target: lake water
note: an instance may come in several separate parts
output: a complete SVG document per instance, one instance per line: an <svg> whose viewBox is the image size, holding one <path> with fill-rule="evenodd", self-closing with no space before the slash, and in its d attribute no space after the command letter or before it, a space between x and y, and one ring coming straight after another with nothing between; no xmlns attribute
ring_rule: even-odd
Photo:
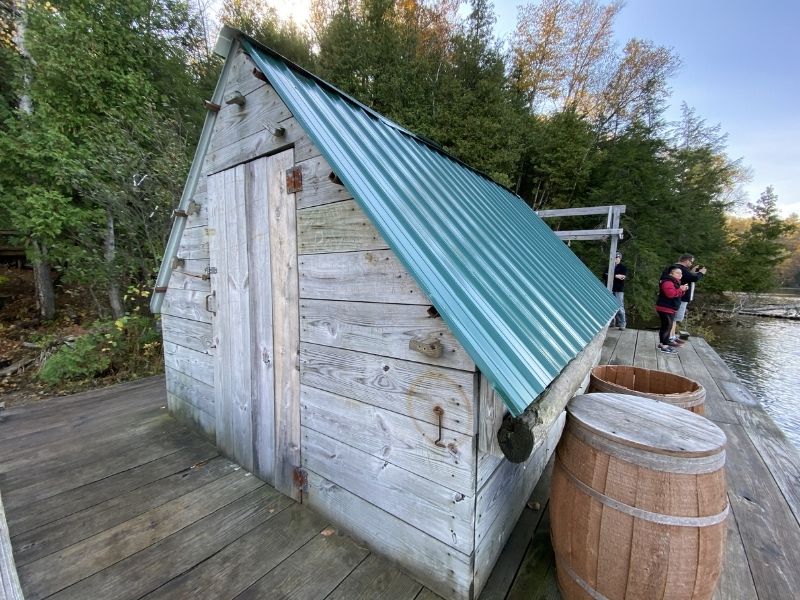
<svg viewBox="0 0 800 600"><path fill-rule="evenodd" d="M796 447L800 449L800 321L757 317L740 317L738 321L712 326L716 338L710 342L717 352L748 388L756 396L773 419Z"/></svg>

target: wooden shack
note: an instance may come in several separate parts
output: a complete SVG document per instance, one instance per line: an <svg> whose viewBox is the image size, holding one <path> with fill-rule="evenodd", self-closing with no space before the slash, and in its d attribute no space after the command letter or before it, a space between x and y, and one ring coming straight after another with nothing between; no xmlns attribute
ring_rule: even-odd
<svg viewBox="0 0 800 600"><path fill-rule="evenodd" d="M176 417L199 428L229 456L287 495L306 503L447 598L477 598L560 435L565 402L578 390L598 358L607 323L616 310L615 299L522 201L500 185L234 30L224 28L216 50L226 59L179 208L150 308L162 316L169 408ZM533 430L534 449L523 463L509 463L498 447L497 432L506 414L526 417Z"/></svg>

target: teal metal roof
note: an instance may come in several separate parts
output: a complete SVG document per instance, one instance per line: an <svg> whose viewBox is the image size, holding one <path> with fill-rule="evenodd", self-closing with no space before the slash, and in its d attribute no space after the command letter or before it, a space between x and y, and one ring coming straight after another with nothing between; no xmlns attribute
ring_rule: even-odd
<svg viewBox="0 0 800 600"><path fill-rule="evenodd" d="M253 59L356 200L424 292L514 415L520 414L607 323L618 307L615 298L575 255L521 199L503 187L324 82L245 38L241 40Z"/></svg>

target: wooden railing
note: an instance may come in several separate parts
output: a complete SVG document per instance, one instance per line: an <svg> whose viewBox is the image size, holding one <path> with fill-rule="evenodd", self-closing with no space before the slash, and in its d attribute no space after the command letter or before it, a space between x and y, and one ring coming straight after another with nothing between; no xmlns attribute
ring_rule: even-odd
<svg viewBox="0 0 800 600"><path fill-rule="evenodd" d="M545 210L536 211L541 218L556 217L566 217L600 215L606 215L606 223L604 228L581 230L553 231L563 241L578 240L600 240L610 238L611 242L609 257L608 273L606 282L608 289L612 289L614 275L615 257L617 250L618 241L623 238L623 230L620 226L620 217L625 211L626 205L609 205L603 206Z"/></svg>

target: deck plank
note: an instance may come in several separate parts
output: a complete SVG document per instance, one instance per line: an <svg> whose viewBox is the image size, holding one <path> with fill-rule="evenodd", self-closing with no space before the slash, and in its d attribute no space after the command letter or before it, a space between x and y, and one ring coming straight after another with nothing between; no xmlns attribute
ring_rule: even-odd
<svg viewBox="0 0 800 600"><path fill-rule="evenodd" d="M225 458L216 458L205 465L179 472L51 523L12 538L18 568L23 565L63 549L120 524L218 479L239 469L235 464Z"/></svg>
<svg viewBox="0 0 800 600"><path fill-rule="evenodd" d="M213 556L146 596L146 600L220 600L234 598L326 528L326 521L308 509L298 504L293 504L274 517L259 525Z"/></svg>
<svg viewBox="0 0 800 600"><path fill-rule="evenodd" d="M629 365L633 364L635 352L635 345L637 337L637 331L632 329L628 329L618 333L618 342L613 353L609 359L607 364L624 365Z"/></svg>
<svg viewBox="0 0 800 600"><path fill-rule="evenodd" d="M52 600L80 600L110 598L117 600L135 600L191 569L237 540L260 524L276 516L291 504L291 500L265 484L194 523L135 554L108 567L52 596Z"/></svg>
<svg viewBox="0 0 800 600"><path fill-rule="evenodd" d="M9 481L3 481L7 510L21 508L32 503L105 478L115 474L152 461L177 451L196 441L196 435L184 429L175 429L169 428L171 432L164 432L148 439L142 439L128 447L114 447L114 455L97 455L92 462L82 458L70 461L66 459L61 465L56 461L48 465L46 469L31 470L29 475L23 474L27 484L22 487L13 487Z"/></svg>
<svg viewBox="0 0 800 600"><path fill-rule="evenodd" d="M784 433L768 415L762 407L753 407L742 405L737 405L735 411L741 424L780 489L789 508L800 526L800 452L788 439Z"/></svg>
<svg viewBox="0 0 800 600"><path fill-rule="evenodd" d="M132 468L27 505L27 510L18 510L10 517L9 526L12 537L27 531L96 505L162 478L166 477L218 456L218 449L201 439L196 438L184 447L162 457Z"/></svg>
<svg viewBox="0 0 800 600"><path fill-rule="evenodd" d="M653 331L639 330L637 337L633 364L638 367L649 369L657 369L658 364L657 357L657 345L658 333Z"/></svg>
<svg viewBox="0 0 800 600"><path fill-rule="evenodd" d="M796 569L800 561L800 529L780 490L742 427L721 422L721 426L728 438L728 467L726 471L728 481L729 495L759 599L781 599L797 597L800 586L800 570Z"/></svg>
<svg viewBox="0 0 800 600"><path fill-rule="evenodd" d="M74 544L59 552L47 555L37 560L19 567L18 572L27 598L34 600L51 595L153 544L265 484L240 469L200 488L127 521Z"/></svg>
<svg viewBox="0 0 800 600"><path fill-rule="evenodd" d="M560 600L561 596L556 582L555 569L555 558L550 540L550 527L549 508L548 506L534 533L532 539L518 574L507 596L507 600Z"/></svg>
<svg viewBox="0 0 800 600"><path fill-rule="evenodd" d="M688 343L681 349L679 357L686 377L694 380L701 384L706 390L705 409L705 416L715 422L724 422L734 424L739 423L730 403L728 403L706 364L712 358L706 354L701 355L697 351L697 343L693 340Z"/></svg>
<svg viewBox="0 0 800 600"><path fill-rule="evenodd" d="M98 418L110 415L124 415L143 406L166 406L166 397L164 389L159 390L159 385L163 388L163 378L159 378L146 384L122 386L97 390L84 394L79 402L72 402L58 398L39 403L12 408L4 412L4 419L0 424L0 429L3 433L1 443L12 445L11 440L37 432L50 431L55 438L61 430L67 438L71 428ZM52 400L54 405L40 406L43 404L48 405Z"/></svg>
<svg viewBox="0 0 800 600"><path fill-rule="evenodd" d="M515 579L531 544L532 536L543 516L549 499L550 485L554 462L552 456L534 489L528 502L509 539L501 553L493 570L480 596L481 600L501 600L505 598ZM550 544L549 537L544 543Z"/></svg>
<svg viewBox="0 0 800 600"><path fill-rule="evenodd" d="M370 554L331 594L327 596L327 600L413 600L417 597L423 586L382 558L374 554Z"/></svg>
<svg viewBox="0 0 800 600"><path fill-rule="evenodd" d="M717 589L714 595L714 600L757 600L758 597L750 570L748 566L747 558L736 518L732 510L727 520L727 536L723 566Z"/></svg>
<svg viewBox="0 0 800 600"><path fill-rule="evenodd" d="M297 551L293 556L291 561L284 561L241 594L237 596L237 600L260 600L264 598L325 598L365 559L369 552L366 548L359 547L348 538L334 534L329 536L317 536Z"/></svg>

